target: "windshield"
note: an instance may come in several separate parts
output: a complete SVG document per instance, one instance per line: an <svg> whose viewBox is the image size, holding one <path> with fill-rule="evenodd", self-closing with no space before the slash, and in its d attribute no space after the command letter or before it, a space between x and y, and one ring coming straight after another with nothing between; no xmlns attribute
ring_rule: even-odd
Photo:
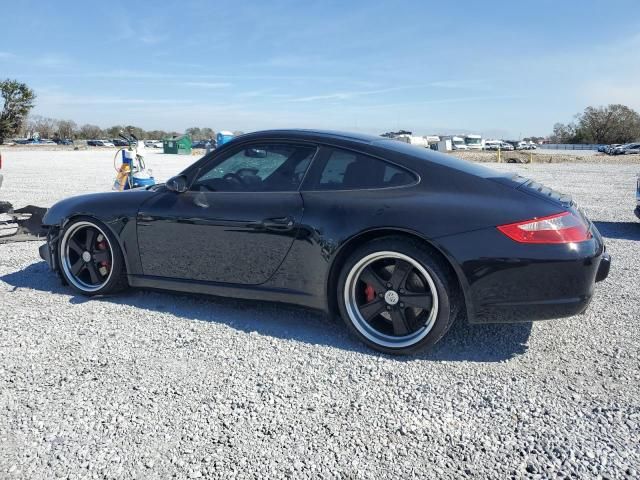
<svg viewBox="0 0 640 480"><path fill-rule="evenodd" d="M481 144L481 139L479 138L466 138L466 143L469 145L477 145Z"/></svg>
<svg viewBox="0 0 640 480"><path fill-rule="evenodd" d="M465 145L464 141L460 140L452 140L452 143L455 145Z"/></svg>

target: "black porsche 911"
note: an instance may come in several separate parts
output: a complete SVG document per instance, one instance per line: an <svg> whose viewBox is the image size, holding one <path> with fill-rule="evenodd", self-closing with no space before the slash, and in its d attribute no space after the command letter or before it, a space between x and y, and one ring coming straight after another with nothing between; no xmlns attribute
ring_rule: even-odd
<svg viewBox="0 0 640 480"><path fill-rule="evenodd" d="M99 193L69 198L54 205L43 218L49 237L40 254L75 291L88 295L107 294L131 286L293 303L340 314L351 331L369 346L388 353L410 353L435 344L456 320L465 318L472 323L528 321L568 316L584 312L594 292L594 284L608 276L610 261L599 232L568 197L521 176L501 174L475 164L422 148L380 137L334 132L286 130L259 132L240 136L204 157L164 184L122 192Z"/></svg>

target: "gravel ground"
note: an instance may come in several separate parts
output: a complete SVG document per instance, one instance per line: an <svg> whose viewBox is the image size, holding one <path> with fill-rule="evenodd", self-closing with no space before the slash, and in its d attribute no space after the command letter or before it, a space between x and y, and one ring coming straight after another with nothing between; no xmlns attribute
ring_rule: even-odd
<svg viewBox="0 0 640 480"><path fill-rule="evenodd" d="M282 477L371 478L638 478L640 467L640 306L638 272L640 265L640 224L632 214L637 165L561 164L495 165L498 169L518 171L574 196L600 227L614 260L610 277L600 285L586 315L532 324L471 326L460 323L431 351L414 358L394 358L374 353L348 337L343 326L312 311L282 305L139 291L110 298L88 300L63 287L37 256L38 241L0 245L0 478L278 478ZM47 206L68 194L107 189L113 177L108 152L5 152L3 172L6 176L1 195L17 207L29 204ZM148 158L160 180L174 173L194 159L154 154Z"/></svg>
<svg viewBox="0 0 640 480"><path fill-rule="evenodd" d="M534 151L505 151L501 152L502 162L508 163L513 158L518 163L591 163L616 165L617 164L640 164L640 155L621 155L613 156L591 151L576 151L539 149ZM498 152L492 151L463 151L459 152L451 152L450 154L467 160L479 162L497 162Z"/></svg>

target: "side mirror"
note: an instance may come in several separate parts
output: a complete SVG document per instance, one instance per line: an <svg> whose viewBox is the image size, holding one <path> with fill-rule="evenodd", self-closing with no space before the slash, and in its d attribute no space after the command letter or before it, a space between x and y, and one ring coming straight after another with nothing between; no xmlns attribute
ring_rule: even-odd
<svg viewBox="0 0 640 480"><path fill-rule="evenodd" d="M183 193L187 191L188 185L186 176L182 175L178 175L171 178L165 184L168 190L178 193Z"/></svg>

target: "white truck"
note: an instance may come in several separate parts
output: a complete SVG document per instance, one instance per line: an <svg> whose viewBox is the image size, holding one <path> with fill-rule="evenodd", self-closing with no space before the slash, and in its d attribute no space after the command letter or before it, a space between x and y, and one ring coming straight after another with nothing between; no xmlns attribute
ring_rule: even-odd
<svg viewBox="0 0 640 480"><path fill-rule="evenodd" d="M467 147L472 150L483 150L483 140L481 135L473 134L469 134L464 137L464 141Z"/></svg>
<svg viewBox="0 0 640 480"><path fill-rule="evenodd" d="M420 146L426 148L430 148L430 140L434 137L425 136L421 136L404 134L394 137L395 139L412 145Z"/></svg>
<svg viewBox="0 0 640 480"><path fill-rule="evenodd" d="M452 137L451 138L451 142L452 150L469 150L469 148L465 142L465 138L458 136L454 136Z"/></svg>

